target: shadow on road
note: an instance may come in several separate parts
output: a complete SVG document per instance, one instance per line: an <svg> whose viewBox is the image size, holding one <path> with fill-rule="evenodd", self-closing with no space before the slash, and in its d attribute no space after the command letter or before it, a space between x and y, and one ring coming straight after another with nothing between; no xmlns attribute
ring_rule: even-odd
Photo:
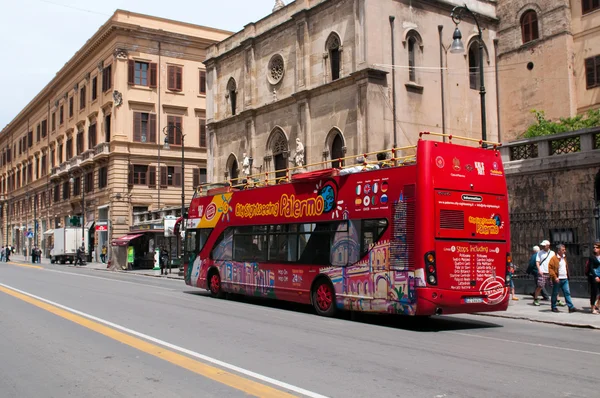
<svg viewBox="0 0 600 398"><path fill-rule="evenodd" d="M399 315L377 314L344 311L337 314L336 319L378 326L412 331L427 332L439 332L446 331L467 330L502 327L502 325L478 320L463 318L459 315L445 316L419 317L412 317ZM273 300L248 296L232 294L227 294L227 300L288 311L298 312L308 314L316 314L312 306L283 301ZM182 291L186 294L210 298L210 292L194 290L192 291Z"/></svg>

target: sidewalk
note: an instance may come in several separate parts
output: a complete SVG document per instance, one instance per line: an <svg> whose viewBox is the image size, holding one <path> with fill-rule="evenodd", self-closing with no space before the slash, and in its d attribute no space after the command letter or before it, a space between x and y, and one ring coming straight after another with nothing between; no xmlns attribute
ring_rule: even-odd
<svg viewBox="0 0 600 398"><path fill-rule="evenodd" d="M96 270L100 271L119 272L130 274L143 276L160 277L170 279L176 279L183 280L184 277L178 275L179 269L174 267L171 271L171 274L163 275L160 274L160 270L151 270L147 269L137 270L121 270L117 269L113 270L107 268L107 265L99 262L87 262L84 268ZM13 254L10 260L15 262L31 264L31 257L27 257L27 262L24 256ZM49 258L41 258L41 264L51 264ZM68 264L55 264L56 266L67 267L75 267L74 265Z"/></svg>
<svg viewBox="0 0 600 398"><path fill-rule="evenodd" d="M530 295L517 295L519 301L510 300L509 307L505 312L478 313L477 315L486 316L528 320L534 322L548 323L566 326L587 328L600 329L600 315L591 315L589 299L577 298L572 298L573 303L579 311L574 313L568 313L568 307L557 307L560 313L554 313L551 311L550 300L546 301L540 299L540 306L533 306L533 297ZM561 295L562 299L564 303L564 296Z"/></svg>

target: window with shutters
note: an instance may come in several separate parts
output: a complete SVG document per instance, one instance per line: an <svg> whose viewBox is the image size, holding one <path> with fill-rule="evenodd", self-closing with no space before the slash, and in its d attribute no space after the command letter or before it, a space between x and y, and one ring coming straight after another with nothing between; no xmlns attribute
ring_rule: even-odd
<svg viewBox="0 0 600 398"><path fill-rule="evenodd" d="M109 114L105 116L104 123L105 142L110 142L111 138L111 115Z"/></svg>
<svg viewBox="0 0 600 398"><path fill-rule="evenodd" d="M47 135L47 120L43 120L41 123L41 134L42 138L45 138Z"/></svg>
<svg viewBox="0 0 600 398"><path fill-rule="evenodd" d="M586 88L589 89L600 87L600 55L596 56L585 59L586 84Z"/></svg>
<svg viewBox="0 0 600 398"><path fill-rule="evenodd" d="M85 109L86 105L86 86L82 86L80 89L79 98L79 109L80 111Z"/></svg>
<svg viewBox="0 0 600 398"><path fill-rule="evenodd" d="M62 143L58 145L57 158L58 165L59 163L60 165L63 161L63 145Z"/></svg>
<svg viewBox="0 0 600 398"><path fill-rule="evenodd" d="M582 0L582 13L585 14L589 13L596 10L600 9L600 0Z"/></svg>
<svg viewBox="0 0 600 398"><path fill-rule="evenodd" d="M193 169L193 187L195 188L203 184L207 184L207 172L206 168L197 168Z"/></svg>
<svg viewBox="0 0 600 398"><path fill-rule="evenodd" d="M204 71L200 71L199 74L199 93L202 94L206 94L206 72Z"/></svg>
<svg viewBox="0 0 600 398"><path fill-rule="evenodd" d="M84 138L83 131L81 130L79 131L78 132L76 138L76 154L79 155L84 151Z"/></svg>
<svg viewBox="0 0 600 398"><path fill-rule="evenodd" d="M156 143L156 114L145 113L141 112L135 112L134 115L133 141L143 143Z"/></svg>
<svg viewBox="0 0 600 398"><path fill-rule="evenodd" d="M167 68L168 84L168 90L173 91L182 91L182 66L169 65Z"/></svg>
<svg viewBox="0 0 600 398"><path fill-rule="evenodd" d="M166 168L167 174L167 186L181 187L182 179L181 167L172 167L170 166Z"/></svg>
<svg viewBox="0 0 600 398"><path fill-rule="evenodd" d="M51 130L54 131L56 130L56 112L53 112L51 116Z"/></svg>
<svg viewBox="0 0 600 398"><path fill-rule="evenodd" d="M102 71L102 91L105 92L111 89L112 87L112 70L111 65L107 65L109 66L104 67Z"/></svg>
<svg viewBox="0 0 600 398"><path fill-rule="evenodd" d="M97 144L97 125L96 123L89 125L88 132L88 149L93 149Z"/></svg>
<svg viewBox="0 0 600 398"><path fill-rule="evenodd" d="M47 164L47 156L45 153L42 155L41 162L41 175L42 177L46 176L47 172L48 165Z"/></svg>
<svg viewBox="0 0 600 398"><path fill-rule="evenodd" d="M50 152L50 159L51 167L55 167L56 163L55 157L56 155L56 150L54 149L53 148Z"/></svg>
<svg viewBox="0 0 600 398"><path fill-rule="evenodd" d="M128 84L133 85L151 87L157 87L157 64L155 63L142 62L140 61L128 60Z"/></svg>
<svg viewBox="0 0 600 398"><path fill-rule="evenodd" d="M36 180L40 178L39 173L39 171L40 159L36 157L35 162L35 176Z"/></svg>
<svg viewBox="0 0 600 398"><path fill-rule="evenodd" d="M468 49L469 74L469 78L470 88L475 90L479 90L480 86L480 56L479 54L480 50L478 41L473 40Z"/></svg>
<svg viewBox="0 0 600 398"><path fill-rule="evenodd" d="M73 196L79 196L81 193L81 176L80 178L79 176L74 178L73 187Z"/></svg>
<svg viewBox="0 0 600 398"><path fill-rule="evenodd" d="M539 32L537 14L534 10L528 10L522 15L521 20L521 26L522 40L523 44L530 42L539 38Z"/></svg>
<svg viewBox="0 0 600 398"><path fill-rule="evenodd" d="M69 96L69 108L68 110L69 114L69 118L72 118L74 114L74 99L72 95L70 98Z"/></svg>
<svg viewBox="0 0 600 398"><path fill-rule="evenodd" d="M98 170L98 188L101 189L107 187L108 177L107 175L108 167L106 166L102 167Z"/></svg>
<svg viewBox="0 0 600 398"><path fill-rule="evenodd" d="M206 147L206 120L204 119L200 119L199 122L199 146L202 147Z"/></svg>
<svg viewBox="0 0 600 398"><path fill-rule="evenodd" d="M153 188L157 187L156 186L156 166L148 166L148 187Z"/></svg>
<svg viewBox="0 0 600 398"><path fill-rule="evenodd" d="M30 163L29 162L27 169L27 178L26 182L29 183L31 183L33 180L33 168L34 164Z"/></svg>
<svg viewBox="0 0 600 398"><path fill-rule="evenodd" d="M70 183L67 179L67 181L64 181L62 187L62 199L65 200L69 199L70 197Z"/></svg>
<svg viewBox="0 0 600 398"><path fill-rule="evenodd" d="M193 171L193 187L194 189L198 187L200 184L200 173L198 168L194 168Z"/></svg>
<svg viewBox="0 0 600 398"><path fill-rule="evenodd" d="M33 130L30 130L27 137L27 147L30 148L32 147L33 143Z"/></svg>
<svg viewBox="0 0 600 398"><path fill-rule="evenodd" d="M95 172L91 171L85 174L85 191L86 193L90 193L93 192L94 188L94 173Z"/></svg>
<svg viewBox="0 0 600 398"><path fill-rule="evenodd" d="M61 104L59 110L59 125L61 125L61 127L64 123L64 105Z"/></svg>
<svg viewBox="0 0 600 398"><path fill-rule="evenodd" d="M182 123L182 117L178 116L168 116L167 122L168 128L168 141L170 145L181 145Z"/></svg>
<svg viewBox="0 0 600 398"><path fill-rule="evenodd" d="M59 185L55 185L53 189L53 199L54 203L58 203L60 200L60 190Z"/></svg>
<svg viewBox="0 0 600 398"><path fill-rule="evenodd" d="M36 128L36 142L39 142L41 139L41 124L38 124Z"/></svg>
<svg viewBox="0 0 600 398"><path fill-rule="evenodd" d="M147 183L147 178L148 166L146 165L134 165L133 168L133 184L136 185L146 185Z"/></svg>
<svg viewBox="0 0 600 398"><path fill-rule="evenodd" d="M97 99L97 76L95 76L92 78L91 89L91 100L93 101Z"/></svg>
<svg viewBox="0 0 600 398"><path fill-rule="evenodd" d="M65 150L66 154L65 161L69 161L73 156L73 139L71 138L69 138L66 143L66 148Z"/></svg>

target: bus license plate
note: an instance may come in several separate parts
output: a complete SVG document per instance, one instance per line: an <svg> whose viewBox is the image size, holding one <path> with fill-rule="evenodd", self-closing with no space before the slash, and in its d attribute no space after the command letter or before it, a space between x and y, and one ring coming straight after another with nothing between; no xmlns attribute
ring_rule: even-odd
<svg viewBox="0 0 600 398"><path fill-rule="evenodd" d="M483 303L483 298L481 297L469 297L464 299L465 303Z"/></svg>

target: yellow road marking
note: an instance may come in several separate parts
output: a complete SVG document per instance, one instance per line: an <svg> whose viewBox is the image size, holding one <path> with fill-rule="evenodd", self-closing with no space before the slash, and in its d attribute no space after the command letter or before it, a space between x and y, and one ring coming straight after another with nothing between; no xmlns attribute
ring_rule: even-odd
<svg viewBox="0 0 600 398"><path fill-rule="evenodd" d="M13 265L30 268L41 269L45 269L41 266L31 265L27 264L11 262L6 263L12 265Z"/></svg>
<svg viewBox="0 0 600 398"><path fill-rule="evenodd" d="M70 312L4 287L0 285L0 291L68 320L101 334L127 345L193 372L253 396L271 398L284 398L295 396L269 386L245 378L218 368L203 363L132 336Z"/></svg>

